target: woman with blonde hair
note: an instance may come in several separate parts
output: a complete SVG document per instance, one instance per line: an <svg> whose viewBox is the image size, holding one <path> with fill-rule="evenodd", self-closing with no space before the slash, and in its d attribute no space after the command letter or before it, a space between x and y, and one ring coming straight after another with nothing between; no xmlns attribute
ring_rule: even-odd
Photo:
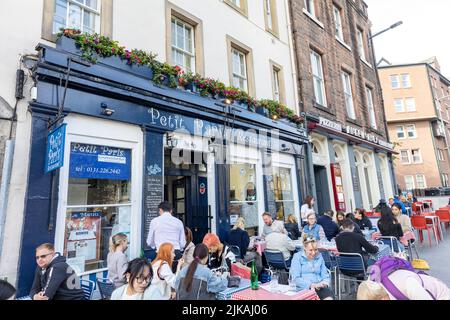
<svg viewBox="0 0 450 320"><path fill-rule="evenodd" d="M125 275L128 265L128 259L124 252L128 249L128 242L127 235L123 233L118 233L110 238L109 252L107 257L108 279L114 284L116 288L120 287L126 283Z"/></svg>
<svg viewBox="0 0 450 320"><path fill-rule="evenodd" d="M289 214L286 220L285 227L286 231L287 230L289 238L293 240L299 240L297 239L301 236L301 232L299 226L299 225L296 218L294 214Z"/></svg>
<svg viewBox="0 0 450 320"><path fill-rule="evenodd" d="M184 263L184 259L182 258L178 261L176 272L172 273L172 266L175 255L174 246L170 243L162 243L159 248L156 257L152 264L153 278L149 289L151 298L153 300L169 300L175 298L175 294L174 290L176 289L175 285L176 277Z"/></svg>

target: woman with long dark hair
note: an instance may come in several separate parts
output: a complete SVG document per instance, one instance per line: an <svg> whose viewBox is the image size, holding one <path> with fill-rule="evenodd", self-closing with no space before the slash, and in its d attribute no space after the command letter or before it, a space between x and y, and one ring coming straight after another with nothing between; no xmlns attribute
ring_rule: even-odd
<svg viewBox="0 0 450 320"><path fill-rule="evenodd" d="M220 276L215 275L207 266L209 250L205 244L202 243L195 246L194 253L194 259L189 266L182 269L178 275L175 284L175 288L177 288L177 300L209 300L215 298L215 294L226 289L228 281L227 278L228 273L225 273Z"/></svg>
<svg viewBox="0 0 450 320"><path fill-rule="evenodd" d="M152 280L153 274L152 270L146 260L147 259L137 258L128 263L127 268L125 272L126 284L118 288L112 293L111 300L151 300L151 296L149 294L149 286Z"/></svg>
<svg viewBox="0 0 450 320"><path fill-rule="evenodd" d="M399 223L393 214L391 208L382 208L381 215L381 217L378 222L377 224L380 232L382 236L391 236L396 238L399 239L403 236L403 232L401 224Z"/></svg>

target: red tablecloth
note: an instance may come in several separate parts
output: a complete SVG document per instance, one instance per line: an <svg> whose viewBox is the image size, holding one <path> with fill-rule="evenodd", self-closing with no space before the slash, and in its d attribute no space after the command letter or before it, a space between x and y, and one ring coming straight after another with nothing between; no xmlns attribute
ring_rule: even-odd
<svg viewBox="0 0 450 320"><path fill-rule="evenodd" d="M231 298L233 300L320 300L316 292L309 290L305 290L301 291L294 295L288 295L281 293L273 293L261 288L257 290L247 289L233 294Z"/></svg>

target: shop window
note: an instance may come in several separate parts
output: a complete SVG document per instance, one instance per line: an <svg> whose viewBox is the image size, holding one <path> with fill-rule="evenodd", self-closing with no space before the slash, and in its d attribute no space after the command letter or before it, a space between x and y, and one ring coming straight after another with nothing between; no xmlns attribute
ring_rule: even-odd
<svg viewBox="0 0 450 320"><path fill-rule="evenodd" d="M245 164L239 163L230 165L230 222L232 226L238 217L244 217L247 231L251 234L258 235L258 217L259 213L257 199L258 201L258 194L256 176L256 164Z"/></svg>
<svg viewBox="0 0 450 320"><path fill-rule="evenodd" d="M107 146L76 143L71 143L69 174L64 243L64 254L68 259L68 263L76 269L78 273L95 270L106 267L106 261L109 248L109 238L118 233L130 234L131 210L131 150Z"/></svg>
<svg viewBox="0 0 450 320"><path fill-rule="evenodd" d="M277 214L276 215L277 219L284 221L290 214L295 215L295 210L293 192L291 176L291 169L287 168L277 167L273 167L273 174L271 183L269 183L270 188L274 195Z"/></svg>

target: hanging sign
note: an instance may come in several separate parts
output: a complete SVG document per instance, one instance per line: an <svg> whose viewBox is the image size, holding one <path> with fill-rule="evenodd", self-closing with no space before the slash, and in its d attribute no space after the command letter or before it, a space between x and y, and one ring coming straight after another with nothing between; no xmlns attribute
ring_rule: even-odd
<svg viewBox="0 0 450 320"><path fill-rule="evenodd" d="M45 173L48 173L63 166L64 164L64 154L65 136L66 128L67 124L61 124L56 128L49 133L47 139L47 147L45 161Z"/></svg>
<svg viewBox="0 0 450 320"><path fill-rule="evenodd" d="M77 143L71 143L70 164L70 178L100 179L121 180L130 180L131 164L131 150L114 147Z"/></svg>

